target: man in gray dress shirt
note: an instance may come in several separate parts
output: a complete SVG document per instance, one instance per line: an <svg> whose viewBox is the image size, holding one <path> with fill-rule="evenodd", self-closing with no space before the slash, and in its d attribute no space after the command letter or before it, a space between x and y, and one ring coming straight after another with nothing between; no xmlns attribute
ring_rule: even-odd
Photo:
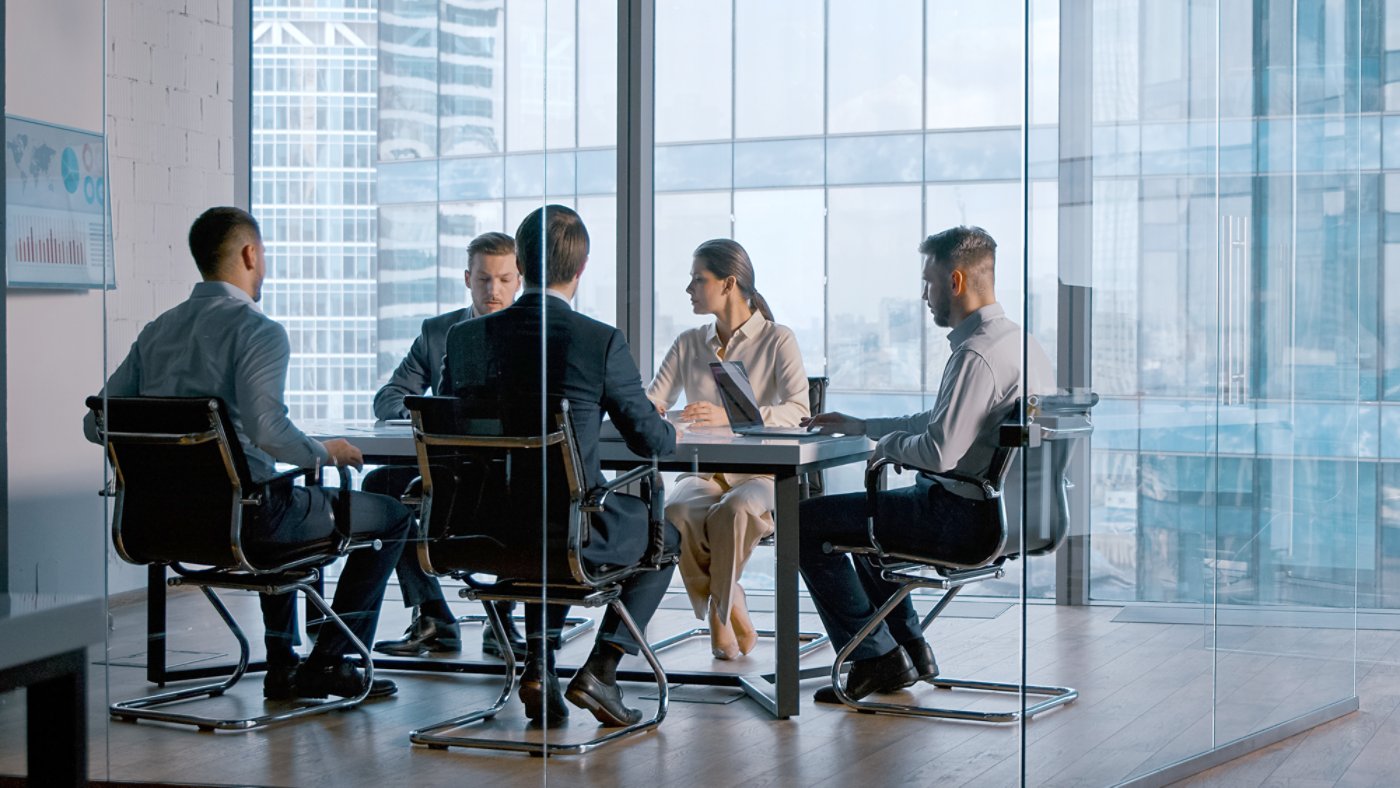
<svg viewBox="0 0 1400 788"><path fill-rule="evenodd" d="M264 251L259 228L252 216L237 208L215 207L202 214L191 227L188 244L204 281L195 285L188 300L156 318L142 330L126 358L108 380L104 391L110 396L220 397L228 410L255 483L275 476L275 461L310 468L330 461L338 466L363 467L362 453L342 438L319 442L306 436L289 419L283 397L291 351L286 330L258 309L265 271ZM264 696L273 700L357 695L363 675L343 657L351 651L347 637L336 627L323 627L304 666L294 653L295 607L293 595L261 596L269 668L264 680ZM333 607L360 640L368 643L374 635L385 586L407 536L411 515L398 501L382 496L353 492L350 503L352 530L358 538L383 540L383 549L352 551L338 581ZM266 490L261 516L243 534L249 542L292 545L323 540L333 532L332 491L279 484ZM375 679L370 696L390 695L396 690L392 681ZM83 423L88 440L101 443L91 412Z"/></svg>
<svg viewBox="0 0 1400 788"><path fill-rule="evenodd" d="M820 414L806 421L826 433L863 434L878 442L871 461L883 458L931 472L984 479L996 449L998 427L1024 393L1054 393L1055 383L1049 360L1038 343L1005 315L994 294L996 242L981 228L957 226L929 237L919 247L924 256L923 293L936 325L952 329L948 337L951 349L933 410L910 416L864 420L840 413ZM897 590L868 559L823 552L824 543L859 544L867 540L868 501L864 492L810 499L801 503L801 572L835 647L839 652ZM978 508L995 504L981 499L980 490L921 474L913 487L881 493L880 506L894 532L884 536L885 548L977 561L994 549L998 536L973 526L986 520ZM939 671L912 602L907 598L853 653L847 693L857 699L873 692L890 692L936 676ZM832 687L817 691L818 702L838 702Z"/></svg>
<svg viewBox="0 0 1400 788"><path fill-rule="evenodd" d="M405 419L410 415L403 401L408 396L440 391L447 332L453 325L475 317L491 314L511 305L521 286L514 239L505 233L489 232L476 237L467 247L468 264L464 274L472 305L424 320L420 333L388 381L374 397L374 411L377 419ZM405 605L416 609L403 638L375 643L376 651L398 656L420 656L429 652L460 652L460 631L436 579L422 571L416 551L411 544L401 555L396 572ZM398 497L419 478L417 466L384 466L366 475L362 490ZM483 634L483 651L500 656L501 648L489 626ZM525 640L511 624L508 631L514 648L523 657ZM494 603L508 622L514 604L507 602Z"/></svg>

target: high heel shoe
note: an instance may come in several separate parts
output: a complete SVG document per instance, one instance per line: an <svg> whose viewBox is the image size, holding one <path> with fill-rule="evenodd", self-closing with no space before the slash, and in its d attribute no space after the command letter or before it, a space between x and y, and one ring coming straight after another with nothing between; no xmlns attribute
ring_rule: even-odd
<svg viewBox="0 0 1400 788"><path fill-rule="evenodd" d="M743 588L736 582L734 586L731 601L730 619L736 639L737 646L741 654L746 655L752 651L757 644L758 636L748 612L746 602L746 595Z"/></svg>
<svg viewBox="0 0 1400 788"><path fill-rule="evenodd" d="M709 626L712 655L719 660L730 660L737 659L741 654L741 650L736 638L735 631L729 624L721 623L717 609L712 602L709 612Z"/></svg>

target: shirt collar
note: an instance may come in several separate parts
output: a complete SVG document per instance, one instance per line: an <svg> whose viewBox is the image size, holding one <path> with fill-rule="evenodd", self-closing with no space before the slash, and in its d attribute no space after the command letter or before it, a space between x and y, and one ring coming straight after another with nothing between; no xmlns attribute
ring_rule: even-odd
<svg viewBox="0 0 1400 788"><path fill-rule="evenodd" d="M191 293L191 298L227 297L242 301L252 306L256 306L256 304L248 293L236 286L226 282L214 280L215 281L202 281L195 284Z"/></svg>
<svg viewBox="0 0 1400 788"><path fill-rule="evenodd" d="M736 329L730 341L732 343L735 336L749 337L757 335L767 321L760 311L754 310L750 318ZM706 341L712 347L718 347L719 341L717 330L717 322L712 322L706 326Z"/></svg>
<svg viewBox="0 0 1400 788"><path fill-rule="evenodd" d="M949 333L948 338L951 347L955 349L965 342L985 323L992 320L1005 317L1004 309L999 303L993 302L971 313Z"/></svg>
<svg viewBox="0 0 1400 788"><path fill-rule="evenodd" d="M522 290L521 296L534 295L547 295L559 300L570 309L572 310L572 304L570 299L563 294L553 289L547 288L535 288L527 287Z"/></svg>

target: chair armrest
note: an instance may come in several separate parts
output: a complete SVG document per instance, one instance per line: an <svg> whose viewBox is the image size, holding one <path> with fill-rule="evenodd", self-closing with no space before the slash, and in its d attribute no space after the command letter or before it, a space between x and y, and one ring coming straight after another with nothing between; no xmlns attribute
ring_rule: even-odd
<svg viewBox="0 0 1400 788"><path fill-rule="evenodd" d="M666 549L664 482L654 460L651 465L638 466L589 491L581 507L581 511L591 513L602 512L608 495L627 484L641 482L643 499L648 504L648 547L640 562L643 566L658 567L673 563L674 557L667 554Z"/></svg>

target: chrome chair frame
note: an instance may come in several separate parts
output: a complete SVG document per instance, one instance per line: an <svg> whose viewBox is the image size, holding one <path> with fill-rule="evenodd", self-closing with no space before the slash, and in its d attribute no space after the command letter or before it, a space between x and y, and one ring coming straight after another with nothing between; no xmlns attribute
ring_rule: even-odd
<svg viewBox="0 0 1400 788"><path fill-rule="evenodd" d="M883 549L877 537L878 494L884 487L884 472L887 467L903 468L890 460L879 460L867 470L866 483L872 514L868 522L869 544L858 546L826 546L832 551L870 558L880 568L882 579L900 586L838 654L832 666L831 681L838 700L856 711L995 723L1012 723L1067 704L1078 698L1078 691L1070 687L937 677L927 681L940 689L959 689L1045 698L1007 711L986 711L853 699L842 682L842 671L854 650L913 592L927 587L945 592L920 622L924 632L968 584L1004 577L1005 562L1026 555L1046 555L1057 549L1068 535L1069 520L1068 491L1073 485L1064 473L1079 440L1093 432L1090 410L1098 398L1091 394L1087 400L1062 397L1032 398L1027 402L1030 419L1022 425L1018 407L1001 427L1001 449L996 453L988 479L973 479L952 474L921 472L979 486L985 501L995 501L1001 532L997 546L984 562L961 563ZM1051 455L1045 470L1050 478L1052 503L1048 533L1029 549L1012 540L1006 514L1005 484L1018 451L1028 463L1033 456L1028 449Z"/></svg>
<svg viewBox="0 0 1400 788"><path fill-rule="evenodd" d="M314 478L314 472L307 469L292 470L262 484L262 490L245 493L247 485L238 469L245 466L226 425L227 412L219 398L165 399L172 405L205 403L209 429L196 432L143 432L111 431L106 428L106 400L91 396L86 405L95 412L113 473L113 489L101 492L115 499L112 532L113 545L121 559L137 565L167 565L178 574L166 582L171 587L190 586L199 588L239 643L239 659L225 680L113 703L108 710L113 719L132 722L143 719L195 726L202 731L223 730L249 731L287 720L357 705L368 696L374 675L371 654L315 588L320 580L319 567L355 549L380 549L379 541L351 543L347 507L337 506L334 552L306 555L274 566L258 567L243 546L242 529L244 509L261 505L267 486L303 477ZM243 718L214 717L164 710L164 706L203 697L219 697L232 688L249 669L250 646L247 637L214 591L215 587L271 594L303 592L310 604L346 635L364 663L364 682L358 696L301 705L285 710ZM214 442L227 475L231 498L227 561L211 569L194 569L177 560L141 557L129 549L123 532L127 484L119 446L132 444L192 447ZM342 491L349 490L349 477L342 477Z"/></svg>
<svg viewBox="0 0 1400 788"><path fill-rule="evenodd" d="M669 692L665 671L640 629L619 599L621 581L638 572L658 569L676 560L662 551L660 527L664 527L664 498L660 473L654 465L635 467L599 487L589 489L582 468L567 400L561 400L556 418L558 429L543 436L506 436L432 433L424 428L424 401L450 398L407 397L406 402L412 415L414 440L423 482L423 523L431 523L433 499L433 465L428 452L430 446L495 449L547 449L557 446L561 454L569 491L567 557L572 582L564 584L534 580L479 581L471 571L439 571L432 558L432 538L418 542L419 560L425 572L440 576L446 574L469 583L459 592L462 597L485 603L495 601L543 602L549 604L612 608L635 639L656 680L658 704L653 716L582 742L533 741L454 735L445 732L494 718L509 701L517 685L516 660L510 649L503 649L504 683L492 705L410 732L410 742L436 749L455 747L523 752L545 756L583 753L603 745L658 727L668 712ZM653 530L650 549L640 564L595 573L581 557L591 513L602 512L607 496L625 485L645 480L651 484L649 506ZM486 614L499 642L506 642L505 625L493 605L485 604Z"/></svg>

